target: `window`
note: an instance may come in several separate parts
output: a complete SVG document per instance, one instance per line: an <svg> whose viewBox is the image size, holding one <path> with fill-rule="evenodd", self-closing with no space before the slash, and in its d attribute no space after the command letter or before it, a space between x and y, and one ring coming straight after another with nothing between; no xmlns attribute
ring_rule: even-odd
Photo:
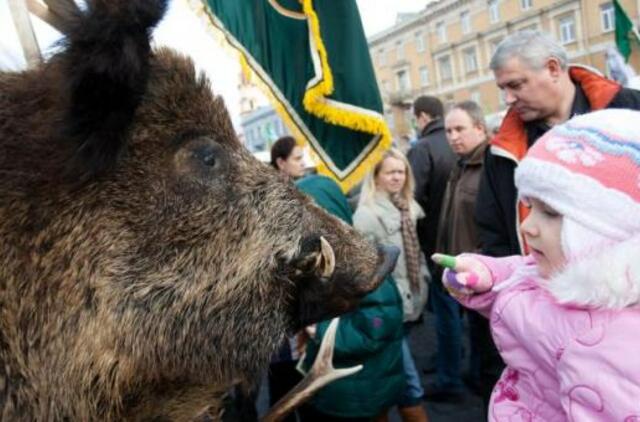
<svg viewBox="0 0 640 422"><path fill-rule="evenodd" d="M475 48L474 47L463 50L463 54L465 67L465 71L468 73L476 71L478 67Z"/></svg>
<svg viewBox="0 0 640 422"><path fill-rule="evenodd" d="M405 70L401 70L396 73L398 91L403 92L409 92L411 88L409 75L407 71Z"/></svg>
<svg viewBox="0 0 640 422"><path fill-rule="evenodd" d="M438 64L440 73L440 77L442 81L447 81L452 79L452 70L450 58L449 56L446 56L439 59L438 60Z"/></svg>
<svg viewBox="0 0 640 422"><path fill-rule="evenodd" d="M615 20L614 8L612 3L608 3L600 6L602 32L609 32L614 30L615 26Z"/></svg>
<svg viewBox="0 0 640 422"><path fill-rule="evenodd" d="M470 15L469 11L465 11L461 12L460 16L462 31L463 34L469 34L471 31L471 22Z"/></svg>
<svg viewBox="0 0 640 422"><path fill-rule="evenodd" d="M438 38L438 40L442 43L446 42L447 40L446 28L444 22L438 22L436 25L436 31Z"/></svg>
<svg viewBox="0 0 640 422"><path fill-rule="evenodd" d="M498 0L489 0L488 6L489 8L489 13L490 23L497 23L500 19L499 9L499 5Z"/></svg>
<svg viewBox="0 0 640 422"><path fill-rule="evenodd" d="M429 72L427 67L425 66L424 66L419 69L420 80L421 86L425 87L429 85Z"/></svg>
<svg viewBox="0 0 640 422"><path fill-rule="evenodd" d="M395 127L395 120L393 117L393 113L391 109L386 109L384 112L385 116L385 120L389 128L392 132L393 134Z"/></svg>
<svg viewBox="0 0 640 422"><path fill-rule="evenodd" d="M416 32L415 35L416 51L419 52L423 52L425 49L424 39L423 34L422 32Z"/></svg>
<svg viewBox="0 0 640 422"><path fill-rule="evenodd" d="M527 10L531 8L532 6L532 0L520 0L520 5L522 10Z"/></svg>
<svg viewBox="0 0 640 422"><path fill-rule="evenodd" d="M574 17L571 15L560 18L559 23L560 41L562 45L568 44L575 41L575 26Z"/></svg>
<svg viewBox="0 0 640 422"><path fill-rule="evenodd" d="M480 92L478 91L473 91L470 96L470 100L474 102L479 105L481 104L481 99Z"/></svg>
<svg viewBox="0 0 640 422"><path fill-rule="evenodd" d="M402 40L398 40L396 43L396 56L397 60L401 60L404 59L404 45Z"/></svg>
<svg viewBox="0 0 640 422"><path fill-rule="evenodd" d="M265 128L266 134L269 139L276 139L277 137L275 130L275 127L272 121L266 123Z"/></svg>
<svg viewBox="0 0 640 422"><path fill-rule="evenodd" d="M445 109L446 110L451 109L455 104L454 95L452 94L447 94L444 98L443 104Z"/></svg>
<svg viewBox="0 0 640 422"><path fill-rule="evenodd" d="M493 56L498 46L502 40L497 38L489 41L490 55Z"/></svg>
<svg viewBox="0 0 640 422"><path fill-rule="evenodd" d="M378 52L378 63L380 66L384 66L386 62L385 59L385 53L384 49L379 49Z"/></svg>

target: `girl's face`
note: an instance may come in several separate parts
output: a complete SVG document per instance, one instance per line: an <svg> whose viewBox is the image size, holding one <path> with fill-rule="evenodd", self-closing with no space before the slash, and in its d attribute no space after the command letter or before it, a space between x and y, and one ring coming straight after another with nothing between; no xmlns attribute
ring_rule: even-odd
<svg viewBox="0 0 640 422"><path fill-rule="evenodd" d="M304 152L302 148L298 146L295 146L286 160L280 159L279 158L277 162L281 172L294 179L304 176L305 168L304 156Z"/></svg>
<svg viewBox="0 0 640 422"><path fill-rule="evenodd" d="M375 179L375 183L378 190L381 190L389 194L395 194L401 192L404 186L406 179L406 169L403 161L392 157L386 157L382 163L379 171Z"/></svg>
<svg viewBox="0 0 640 422"><path fill-rule="evenodd" d="M522 223L521 228L526 241L530 248L531 252L537 263L541 277L547 278L562 268L566 261L562 248L561 241L561 231L563 218L560 214L545 203L535 198L530 198L525 203L529 206L531 211L529 215Z"/></svg>

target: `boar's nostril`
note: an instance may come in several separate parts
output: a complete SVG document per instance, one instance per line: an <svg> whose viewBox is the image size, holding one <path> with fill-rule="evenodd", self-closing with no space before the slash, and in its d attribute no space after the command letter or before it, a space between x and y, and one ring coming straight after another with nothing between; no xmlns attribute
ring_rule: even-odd
<svg viewBox="0 0 640 422"><path fill-rule="evenodd" d="M205 165L212 167L215 165L216 161L215 155L213 153L209 153L203 157L203 161Z"/></svg>

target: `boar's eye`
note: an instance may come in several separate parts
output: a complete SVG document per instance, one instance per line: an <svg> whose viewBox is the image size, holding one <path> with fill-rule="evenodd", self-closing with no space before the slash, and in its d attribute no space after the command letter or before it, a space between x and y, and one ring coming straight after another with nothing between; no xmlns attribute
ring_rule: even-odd
<svg viewBox="0 0 640 422"><path fill-rule="evenodd" d="M219 173L226 164L225 153L218 143L210 137L200 137L200 138L189 140L183 143L175 152L174 158L175 168L178 173L190 177L195 177L204 180L206 180Z"/></svg>

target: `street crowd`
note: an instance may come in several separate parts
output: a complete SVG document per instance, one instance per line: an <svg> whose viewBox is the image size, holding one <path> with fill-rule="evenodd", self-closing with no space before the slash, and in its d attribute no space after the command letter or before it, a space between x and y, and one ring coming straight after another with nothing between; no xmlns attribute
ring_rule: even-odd
<svg viewBox="0 0 640 422"><path fill-rule="evenodd" d="M357 310L340 317L334 360L336 368L363 364L362 371L327 385L291 417L290 421L385 421L394 406L403 421L427 421L430 402L455 402L469 389L483 399L488 421L640 421L640 342L634 339L640 320L640 114L640 91L625 88L584 66L569 64L566 50L543 33L527 31L512 34L501 42L489 63L509 110L494 133L488 127L480 104L464 100L445 110L439 98L421 95L412 105L419 137L406 154L394 148L386 152L361 185L355 211L334 181L319 175L304 176L302 150L291 137L280 138L272 148L272 165L324 208L376 243L396 246L401 250L394 272L379 288L365 297ZM271 404L277 402L302 376L314 360L328 323L322 322L289 339L272 361L268 377ZM433 361L436 382L423 386L406 338L420 320L426 307L434 315L437 351ZM468 325L470 350L463 351L463 318ZM462 361L467 358L469 370L463 376Z"/></svg>

